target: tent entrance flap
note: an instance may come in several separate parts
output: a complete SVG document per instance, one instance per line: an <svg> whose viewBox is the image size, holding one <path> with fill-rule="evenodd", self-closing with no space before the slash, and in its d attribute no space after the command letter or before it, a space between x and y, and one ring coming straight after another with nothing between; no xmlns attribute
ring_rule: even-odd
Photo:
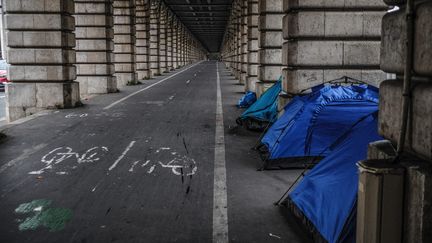
<svg viewBox="0 0 432 243"><path fill-rule="evenodd" d="M278 110L278 104L277 100L281 89L281 80L280 80L274 84L274 85L264 92L258 100L254 103L236 120L237 124L244 126L251 130L263 131L268 125L273 123L277 120Z"/></svg>

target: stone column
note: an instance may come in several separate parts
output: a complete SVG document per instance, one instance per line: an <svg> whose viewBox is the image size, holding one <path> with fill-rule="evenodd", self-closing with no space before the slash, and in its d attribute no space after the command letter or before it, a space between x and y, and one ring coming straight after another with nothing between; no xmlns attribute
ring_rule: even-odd
<svg viewBox="0 0 432 243"><path fill-rule="evenodd" d="M150 77L152 77L160 75L160 71L159 50L159 14L160 16L159 7L159 2L154 0L151 0L150 11L150 37L149 60L150 68L151 72Z"/></svg>
<svg viewBox="0 0 432 243"><path fill-rule="evenodd" d="M258 26L259 13L258 8L258 0L248 0L248 22L247 20L248 27L248 39L247 46L248 50L247 65L248 63L247 71L247 75L246 90L249 91L256 92L256 84L258 81L258 68L259 64L258 59L258 48L259 50L258 39L259 35Z"/></svg>
<svg viewBox="0 0 432 243"><path fill-rule="evenodd" d="M112 0L99 1L90 2L87 0L75 0L75 14L76 54L77 80L80 84L81 95L86 96L90 94L100 94L113 92L117 92L117 84L114 76L114 56L113 52L114 48L113 39L113 13Z"/></svg>
<svg viewBox="0 0 432 243"><path fill-rule="evenodd" d="M172 22L172 39L173 43L172 47L173 51L173 67L174 69L178 69L180 67L179 63L178 54L178 25L177 21L174 16Z"/></svg>
<svg viewBox="0 0 432 243"><path fill-rule="evenodd" d="M149 54L149 49L150 27L149 18L150 13L150 9L149 0L136 0L136 59L137 80L150 79Z"/></svg>
<svg viewBox="0 0 432 243"><path fill-rule="evenodd" d="M159 70L161 74L167 72L167 57L166 59L167 52L166 31L166 19L167 11L166 7L162 4L161 3L159 13L160 11L159 22Z"/></svg>
<svg viewBox="0 0 432 243"><path fill-rule="evenodd" d="M410 97L409 110L407 119L408 123L403 153L396 159L397 165L405 168L405 175L403 189L403 206L398 213L403 215L402 229L395 232L402 232L402 242L432 242L432 222L431 217L432 193L432 172L431 168L432 160L432 65L432 2L415 0L414 7L413 52L411 53L413 60L412 66L408 69L411 73L411 88L408 96L403 94L403 80L407 58L407 27L406 22L407 18L405 1L395 0L387 0L384 2L391 6L399 6L400 9L390 13L386 13L382 20L382 37L380 59L380 67L384 72L396 74L394 78L380 83L380 99L378 129L381 136L391 141L391 143L387 141L387 147L370 144L368 151L368 159L382 159L389 158L394 161L395 153L388 155L388 151L392 151L398 145L402 120L402 103L403 97ZM382 1L371 1L380 6ZM370 15L365 21L371 21ZM368 28L368 33L374 29Z"/></svg>
<svg viewBox="0 0 432 243"><path fill-rule="evenodd" d="M187 63L187 57L186 59L187 53L186 54L187 46L187 41L185 29L183 25L182 26L181 30L182 40L182 44L181 48L182 52L182 63L184 67Z"/></svg>
<svg viewBox="0 0 432 243"><path fill-rule="evenodd" d="M247 81L247 70L248 66L247 62L248 54L248 27L247 23L248 15L248 0L242 0L242 4L241 25L241 66L240 83L241 83L246 85ZM245 91L249 90L248 89L247 86L245 86Z"/></svg>
<svg viewBox="0 0 432 243"><path fill-rule="evenodd" d="M178 54L178 58L179 66L182 67L184 66L183 51L183 45L184 43L182 30L182 26L181 22L178 22L177 36L178 40L177 47Z"/></svg>
<svg viewBox="0 0 432 243"><path fill-rule="evenodd" d="M283 89L285 93L295 94L324 82L347 76L367 82L376 86L386 77L385 73L379 70L380 45L381 33L381 20L388 7L380 0L371 0L369 1L337 1L320 3L300 1L286 1L284 8L286 13L283 23L284 30L283 61L285 68L283 72Z"/></svg>
<svg viewBox="0 0 432 243"><path fill-rule="evenodd" d="M229 55L229 69L230 69L232 74L234 75L235 71L235 58L236 58L235 54L236 46L235 29L235 25L233 24L230 28L231 30L230 35L229 46L228 48L229 52L228 57Z"/></svg>
<svg viewBox="0 0 432 243"><path fill-rule="evenodd" d="M3 0L5 17L5 24L7 44L7 60L10 65L8 79L12 82L6 86L6 116L10 122L47 108L70 108L80 105L79 84L73 81L76 77L76 69L74 65L76 58L75 50L74 18L74 5L72 1L59 0L52 4L46 5L40 0L27 1L13 0Z"/></svg>
<svg viewBox="0 0 432 243"><path fill-rule="evenodd" d="M117 79L117 83L118 87L123 87L130 83L132 84L136 82L137 77L136 76L135 47L135 0L114 0L113 4L114 8L114 53L115 57L114 61L115 71L115 75Z"/></svg>
<svg viewBox="0 0 432 243"><path fill-rule="evenodd" d="M167 16L166 20L167 22L167 58L167 69L168 71L172 71L174 69L173 60L173 29L172 22L173 16L170 12Z"/></svg>
<svg viewBox="0 0 432 243"><path fill-rule="evenodd" d="M234 74L237 79L241 85L240 74L241 76L241 57L242 53L241 46L242 48L241 39L241 9L241 4L242 0L235 0L233 4L234 13L235 19L234 18L235 28L235 42L234 46L235 50L235 57Z"/></svg>
<svg viewBox="0 0 432 243"><path fill-rule="evenodd" d="M191 62L191 48L192 50L191 46L192 44L190 36L188 32L187 32L186 36L187 44L186 55L187 53L187 64L190 64Z"/></svg>
<svg viewBox="0 0 432 243"><path fill-rule="evenodd" d="M265 90L271 86L278 80L282 73L282 45L283 41L282 36L283 3L283 0L259 0L259 24L258 28L260 32L259 37L259 67L258 78L260 82L257 85L257 96L259 97Z"/></svg>

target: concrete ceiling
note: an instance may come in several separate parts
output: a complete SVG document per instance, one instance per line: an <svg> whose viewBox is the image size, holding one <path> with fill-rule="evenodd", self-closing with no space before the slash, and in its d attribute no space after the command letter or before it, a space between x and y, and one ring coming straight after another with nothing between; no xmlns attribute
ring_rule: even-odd
<svg viewBox="0 0 432 243"><path fill-rule="evenodd" d="M166 4L179 18L203 45L210 52L218 52L221 44L230 13L232 1L230 0L163 0Z"/></svg>

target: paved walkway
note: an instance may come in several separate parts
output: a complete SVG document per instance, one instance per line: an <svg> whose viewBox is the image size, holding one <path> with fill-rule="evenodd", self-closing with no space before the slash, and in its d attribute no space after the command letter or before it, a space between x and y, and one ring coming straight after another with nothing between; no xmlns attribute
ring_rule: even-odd
<svg viewBox="0 0 432 243"><path fill-rule="evenodd" d="M300 171L256 171L260 161L255 152L250 150L259 135L242 129L235 129L235 119L241 111L234 106L243 89L222 65L215 62L202 62L136 86L127 87L120 93L98 96L85 101L86 105L82 108L49 112L24 123L10 127L5 131L8 137L0 146L0 242L211 242L215 239L224 239L219 235L228 234L230 242L308 242L302 230L276 206L272 206ZM219 68L223 120L217 119L217 64Z"/></svg>

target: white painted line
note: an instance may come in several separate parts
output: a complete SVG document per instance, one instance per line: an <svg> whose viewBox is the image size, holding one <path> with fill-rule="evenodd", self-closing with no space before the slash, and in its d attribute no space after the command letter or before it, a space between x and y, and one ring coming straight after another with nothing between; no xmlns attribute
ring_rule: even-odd
<svg viewBox="0 0 432 243"><path fill-rule="evenodd" d="M47 144L40 144L36 146L35 146L32 148L24 150L22 154L16 158L8 162L2 166L0 168L0 174L4 172L4 171L18 163L18 162L23 160L27 158L34 153L39 151L47 146Z"/></svg>
<svg viewBox="0 0 432 243"><path fill-rule="evenodd" d="M224 134L224 126L223 113L222 100L218 62L217 65L217 95L216 118L215 147L214 175L213 210L213 243L228 243L229 239L228 234L227 193L226 176L225 145Z"/></svg>
<svg viewBox="0 0 432 243"><path fill-rule="evenodd" d="M5 98L5 96L0 96L1 99Z"/></svg>
<svg viewBox="0 0 432 243"><path fill-rule="evenodd" d="M109 105L103 108L103 110L105 110L109 109L122 102L134 96L159 84L164 82L169 79L182 73L188 70L201 63L203 61L201 61L183 70L165 78L147 87L137 91L116 101Z"/></svg>
<svg viewBox="0 0 432 243"><path fill-rule="evenodd" d="M123 152L115 162L109 167L109 171L113 170L124 157L127 153L134 145L136 141L132 141Z"/></svg>
<svg viewBox="0 0 432 243"><path fill-rule="evenodd" d="M0 118L0 122L5 121L6 121L6 118L4 117L2 118Z"/></svg>

